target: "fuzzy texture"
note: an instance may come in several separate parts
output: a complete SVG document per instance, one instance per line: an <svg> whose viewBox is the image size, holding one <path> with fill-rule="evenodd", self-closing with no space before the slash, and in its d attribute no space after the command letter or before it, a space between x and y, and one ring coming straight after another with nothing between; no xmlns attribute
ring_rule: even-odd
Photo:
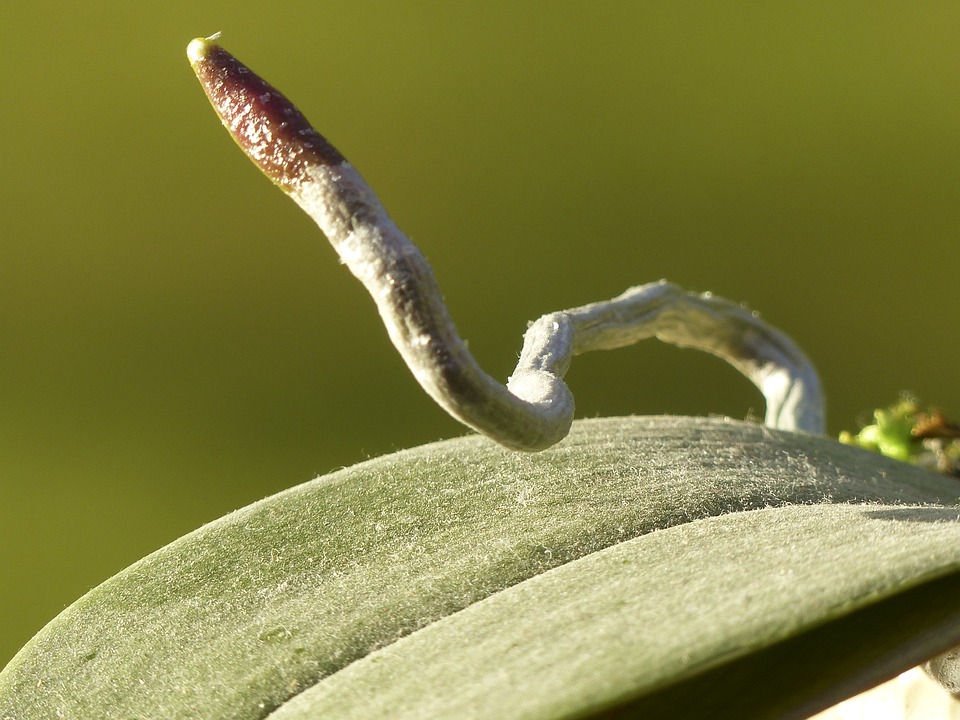
<svg viewBox="0 0 960 720"><path fill-rule="evenodd" d="M960 540L960 524L952 522L947 532L933 523L957 516L930 509L883 506L816 505L764 509L699 520L612 546L538 576L473 605L360 660L301 694L272 715L271 720L387 717L397 720L460 718L559 718L624 706L644 709L643 717L715 717L803 716L844 697L851 687L865 689L890 673L878 657L898 653L898 663L918 662L944 645L941 637L926 645L909 634L948 618L941 627L946 633L960 631L960 618L943 608L943 598L960 588L960 575L899 602L877 603L910 575L912 584L929 573L930 551L942 562L955 554L944 542ZM834 616L859 611L887 626L870 644L873 657L864 658L852 617L830 623ZM777 672L760 669L758 660L772 650L782 652ZM815 685L831 675L845 680L832 696ZM676 704L675 693L660 693L664 685L694 689L686 700ZM757 688L741 692L750 681L745 666L754 671ZM827 631L815 627L826 620Z"/></svg>
<svg viewBox="0 0 960 720"><path fill-rule="evenodd" d="M380 651L441 621L485 600L478 631L468 624L452 645L443 631L408 659L410 671L435 656L455 664L488 636L483 623L522 623L490 643L505 643L532 658L556 656L564 642L594 637L609 669L639 662L647 671L620 675L565 700L559 715L551 676L532 672L498 686L495 669L476 669L498 694L520 686L527 697L523 717L556 718L680 686L710 680L710 669L757 656L830 620L850 618L914 586L920 590L960 571L959 486L953 480L826 439L719 419L623 418L577 422L567 443L537 455L511 453L478 436L423 446L344 469L239 510L161 549L84 596L43 630L0 674L0 717L33 718L263 718L315 685L327 704L334 695L321 690L328 677L350 698L358 686L338 673L366 657L375 669ZM921 660L903 649L921 646L928 657L960 642L956 608L932 591L955 625L946 631L924 612L890 614L888 627L871 627L822 650L824 658L851 644L864 651L860 661L810 685L822 696L863 684L846 685L855 669L895 660L903 666L883 666L891 674ZM752 620L752 639L723 619L730 613ZM789 658L749 668L750 677L780 671ZM607 592L628 604L607 623ZM905 624L912 617L911 632L891 647L887 636ZM583 614L583 625L558 630L569 612ZM679 625L702 615L677 647ZM439 682L430 695L460 692Z"/></svg>

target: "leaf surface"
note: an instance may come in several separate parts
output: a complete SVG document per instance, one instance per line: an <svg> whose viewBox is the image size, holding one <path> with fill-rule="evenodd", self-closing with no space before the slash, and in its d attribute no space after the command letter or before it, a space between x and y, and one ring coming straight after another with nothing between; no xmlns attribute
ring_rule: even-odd
<svg viewBox="0 0 960 720"><path fill-rule="evenodd" d="M780 432L727 420L657 417L581 421L563 444L537 455L511 453L477 436L441 442L377 459L319 478L226 516L163 548L91 591L54 620L0 673L0 717L205 718L405 717L563 717L601 713L615 707L640 713L684 703L695 718L697 697L733 702L727 689L759 685L787 688L747 703L761 713L819 707L960 642L956 589L960 586L960 486L955 481L820 437Z"/></svg>

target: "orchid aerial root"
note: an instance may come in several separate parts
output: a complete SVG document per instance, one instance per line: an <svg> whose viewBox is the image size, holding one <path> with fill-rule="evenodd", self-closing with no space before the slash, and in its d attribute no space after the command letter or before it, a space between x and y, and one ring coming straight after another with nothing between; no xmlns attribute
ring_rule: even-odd
<svg viewBox="0 0 960 720"><path fill-rule="evenodd" d="M692 294L663 281L632 288L610 300L544 315L527 329L518 365L505 386L484 372L473 358L454 326L431 268L420 251L394 223L369 185L341 154L287 98L221 47L214 37L191 41L187 53L194 71L225 127L251 160L319 225L342 260L373 297L393 343L424 390L456 419L509 448L537 452L565 438L574 418L574 398L563 380L572 357L589 351L622 347L653 336L673 345L698 349L717 355L733 365L762 391L766 402L765 424L774 428L823 433L823 396L815 368L791 339L742 307L708 294Z"/></svg>

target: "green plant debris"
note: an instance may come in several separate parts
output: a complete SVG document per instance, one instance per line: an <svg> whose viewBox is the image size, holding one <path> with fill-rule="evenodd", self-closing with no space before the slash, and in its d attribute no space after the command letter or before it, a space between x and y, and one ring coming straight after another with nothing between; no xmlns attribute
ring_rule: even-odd
<svg viewBox="0 0 960 720"><path fill-rule="evenodd" d="M948 420L939 409L922 405L914 398L905 395L899 401L888 407L875 410L873 414L874 422L864 427L855 435L849 432L841 432L839 440L844 443L864 448L901 461L907 462L950 475L960 477L960 425Z"/></svg>

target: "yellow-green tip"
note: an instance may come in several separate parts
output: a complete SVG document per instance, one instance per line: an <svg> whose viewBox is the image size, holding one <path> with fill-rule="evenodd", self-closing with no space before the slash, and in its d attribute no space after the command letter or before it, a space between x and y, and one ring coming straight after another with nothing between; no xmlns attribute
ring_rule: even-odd
<svg viewBox="0 0 960 720"><path fill-rule="evenodd" d="M222 33L218 32L208 37L202 38L196 38L189 43L187 47L187 56L191 63L194 64L200 61L206 56L210 49L216 46L216 42Z"/></svg>

